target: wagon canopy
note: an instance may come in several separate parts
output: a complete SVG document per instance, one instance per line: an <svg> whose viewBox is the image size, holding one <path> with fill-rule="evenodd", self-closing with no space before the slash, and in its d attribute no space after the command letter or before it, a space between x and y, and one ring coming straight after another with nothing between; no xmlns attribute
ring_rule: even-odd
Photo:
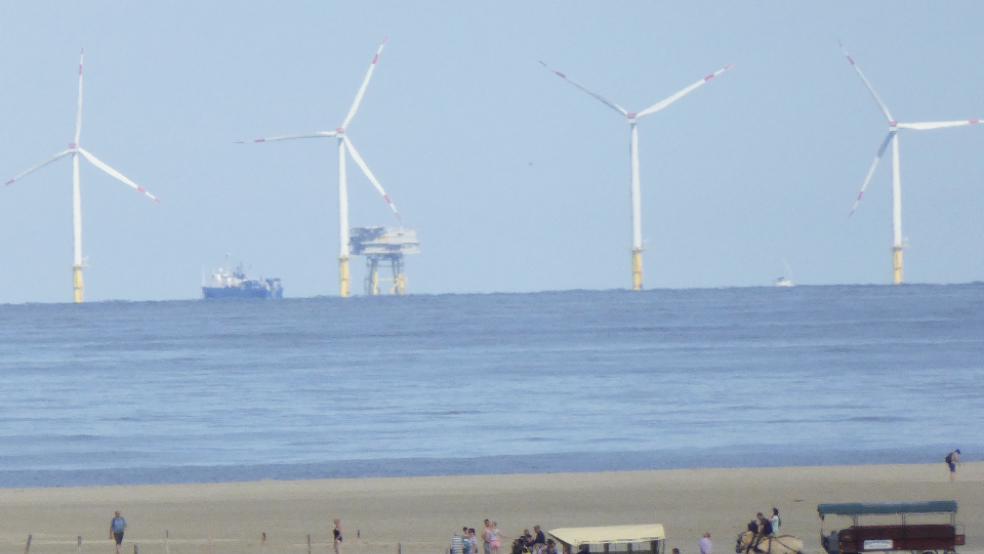
<svg viewBox="0 0 984 554"><path fill-rule="evenodd" d="M848 516L867 515L886 515L920 513L956 513L958 506L957 501L939 501L908 502L892 503L837 503L819 504L817 509L821 519L826 515L844 515Z"/></svg>
<svg viewBox="0 0 984 554"><path fill-rule="evenodd" d="M654 541L660 541L665 539L665 532L662 524L641 524L637 525L625 525L590 527L562 528L547 531L551 536L560 542L576 547L585 544L617 544L640 543Z"/></svg>

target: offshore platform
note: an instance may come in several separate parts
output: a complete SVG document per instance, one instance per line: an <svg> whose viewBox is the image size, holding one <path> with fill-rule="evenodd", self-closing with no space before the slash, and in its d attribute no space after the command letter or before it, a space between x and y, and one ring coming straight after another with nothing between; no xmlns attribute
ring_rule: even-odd
<svg viewBox="0 0 984 554"><path fill-rule="evenodd" d="M390 265L391 276L388 280L390 294L403 295L407 294L407 280L404 270L404 255L421 253L415 230L402 228L396 229L381 227L359 227L350 229L350 242L351 254L365 256L367 271L364 285L366 295L376 296L381 294L381 283L383 279L380 275L380 265Z"/></svg>

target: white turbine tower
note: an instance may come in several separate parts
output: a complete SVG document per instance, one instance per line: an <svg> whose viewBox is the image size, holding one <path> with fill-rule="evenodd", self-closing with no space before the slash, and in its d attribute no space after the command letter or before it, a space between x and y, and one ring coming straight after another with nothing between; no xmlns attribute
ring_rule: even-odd
<svg viewBox="0 0 984 554"><path fill-rule="evenodd" d="M155 202L160 202L157 197L122 174L97 158L91 153L81 147L80 143L83 97L83 71L84 49L80 55L79 74L79 83L74 140L68 145L68 149L58 153L48 160L26 170L8 180L5 184L10 185L29 174L50 164L63 157L72 156L73 170L73 224L74 246L73 277L74 303L82 303L84 299L82 240L82 224L79 168L80 170L79 156L83 157L96 167L121 182L147 197Z"/></svg>
<svg viewBox="0 0 984 554"><path fill-rule="evenodd" d="M880 146L874 159L870 165L859 193L850 211L851 216L856 211L882 157L890 143L892 147L892 196L893 208L892 212L893 228L893 284L903 284L904 277L901 188L899 142L899 131L903 129L920 131L976 125L980 124L980 119L948 121L906 123L897 121L892 115L887 107L845 47L841 44L842 52L855 70L888 122L888 132Z"/></svg>
<svg viewBox="0 0 984 554"><path fill-rule="evenodd" d="M399 223L400 216L396 206L381 185L347 135L347 129L357 112L386 43L386 39L379 46L372 60L364 79L348 112L341 124L333 131L321 131L307 134L278 136L255 139L251 142L258 143L286 140L316 138L336 138L338 147L338 164L339 180L338 184L339 206L339 235L340 239L339 256L339 295L347 298L350 294L350 272L349 268L350 242L348 191L346 165L348 153L391 209Z"/></svg>
<svg viewBox="0 0 984 554"><path fill-rule="evenodd" d="M638 143L637 121L647 116L661 111L723 73L734 66L728 65L710 74L666 98L639 112L630 112L614 102L570 79L562 72L553 69L541 60L543 66L572 85L619 113L627 119L630 131L631 189L632 215L632 276L633 290L643 290L643 270L642 251L643 253L641 214L641 200Z"/></svg>

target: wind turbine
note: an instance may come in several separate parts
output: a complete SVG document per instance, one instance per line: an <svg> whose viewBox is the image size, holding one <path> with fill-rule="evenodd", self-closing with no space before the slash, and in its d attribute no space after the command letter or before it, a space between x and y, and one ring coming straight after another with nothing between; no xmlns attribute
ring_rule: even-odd
<svg viewBox="0 0 984 554"><path fill-rule="evenodd" d="M904 271L903 252L901 189L899 144L899 132L903 129L921 131L977 125L981 123L979 118L965 120L905 123L897 121L892 114L842 43L841 50L862 81L888 122L888 132L880 146L874 159L870 165L858 195L851 209L849 217L856 211L882 157L890 143L892 147L892 194L893 208L892 212L893 228L893 283L897 285L902 284Z"/></svg>
<svg viewBox="0 0 984 554"><path fill-rule="evenodd" d="M56 154L50 159L28 169L8 180L5 184L9 186L18 180L64 157L71 156L73 167L73 225L74 247L73 278L73 297L75 303L82 303L84 299L83 261L82 250L82 225L80 187L80 156L84 158L94 166L155 202L159 202L158 198L143 187L138 185L118 171L101 161L80 145L80 137L82 117L83 93L83 72L84 50L80 53L78 97L74 139L69 145L67 149Z"/></svg>
<svg viewBox="0 0 984 554"><path fill-rule="evenodd" d="M339 293L342 298L350 296L350 272L349 268L350 240L347 172L346 171L347 153L361 170L391 209L398 222L402 223L396 206L381 185L347 135L347 129L358 110L387 41L385 39L379 46L371 62L363 81L349 110L341 124L333 131L320 131L312 133L295 135L287 135L259 138L251 142L258 143L286 140L316 138L336 138L338 147L338 163L339 181L338 185L339 205L339 235L340 239L339 256Z"/></svg>
<svg viewBox="0 0 984 554"><path fill-rule="evenodd" d="M639 112L630 112L599 94L588 89L561 72L553 69L544 62L538 62L556 75L625 117L629 125L630 133L631 192L632 214L632 276L633 290L643 290L643 266L642 255L643 249L641 223L641 202L637 123L639 119L663 110L733 67L733 65L728 65L708 75L668 97Z"/></svg>

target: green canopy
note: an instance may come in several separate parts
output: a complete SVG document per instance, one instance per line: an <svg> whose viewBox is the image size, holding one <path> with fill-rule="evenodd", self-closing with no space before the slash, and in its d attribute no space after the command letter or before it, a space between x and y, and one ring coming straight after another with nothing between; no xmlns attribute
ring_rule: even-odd
<svg viewBox="0 0 984 554"><path fill-rule="evenodd" d="M854 516L858 515L926 513L953 513L957 512L958 505L956 501L924 501L920 502L878 503L835 503L819 504L817 509L821 518L828 514Z"/></svg>

